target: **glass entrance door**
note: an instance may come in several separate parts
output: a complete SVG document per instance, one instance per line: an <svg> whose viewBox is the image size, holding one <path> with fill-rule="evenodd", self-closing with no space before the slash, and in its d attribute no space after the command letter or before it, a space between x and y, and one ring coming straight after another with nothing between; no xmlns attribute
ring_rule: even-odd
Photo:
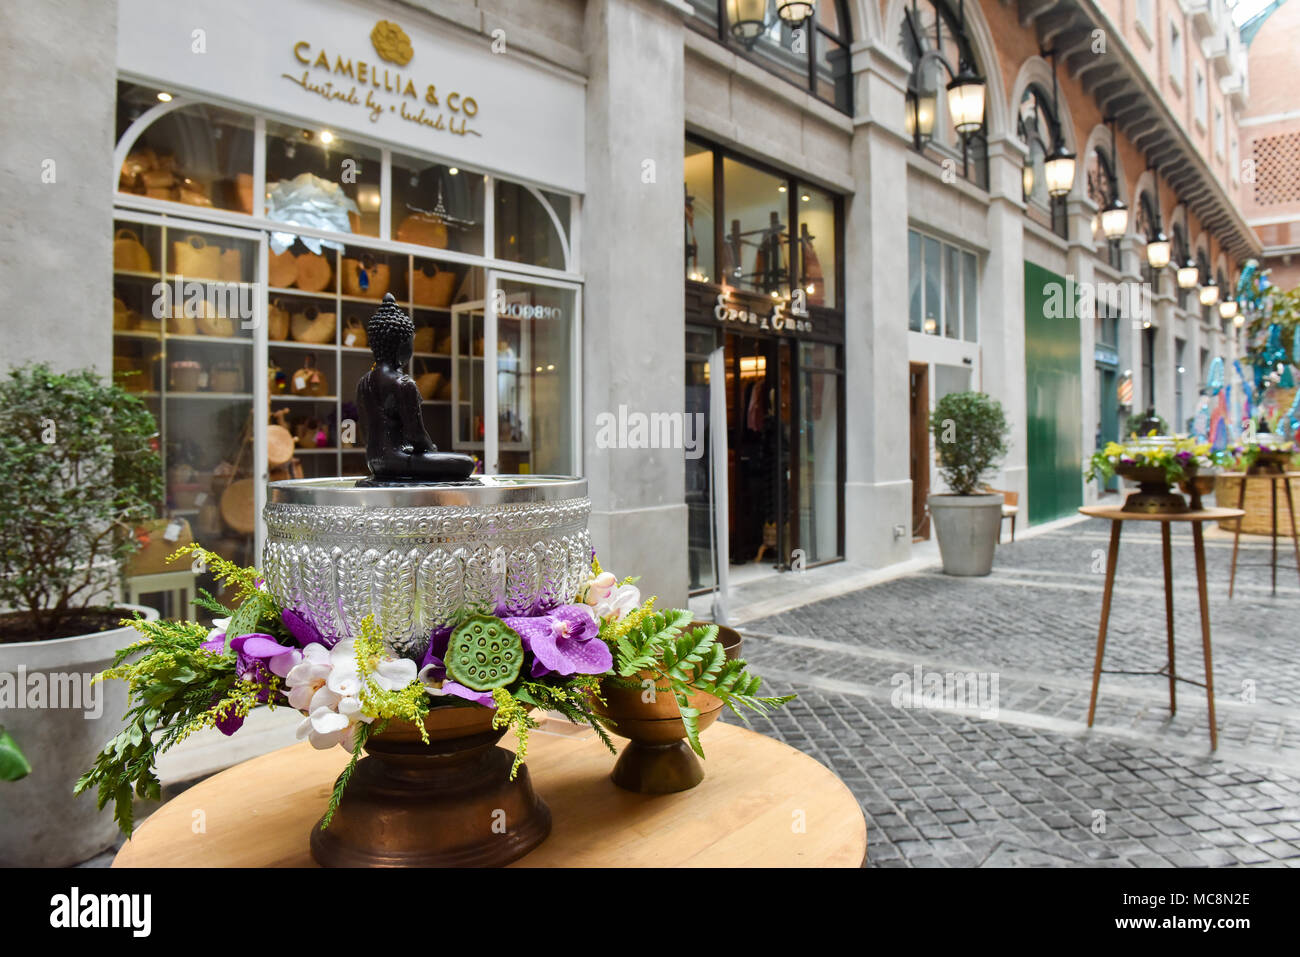
<svg viewBox="0 0 1300 957"><path fill-rule="evenodd" d="M579 403L581 323L580 286L495 271L489 272L489 307L483 313L485 341L490 345L484 351L483 422L484 471L490 474L581 474Z"/></svg>
<svg viewBox="0 0 1300 957"><path fill-rule="evenodd" d="M726 338L729 512L729 552L731 565L789 567L793 546L799 539L789 459L793 398L791 385L792 353L790 341L728 334Z"/></svg>

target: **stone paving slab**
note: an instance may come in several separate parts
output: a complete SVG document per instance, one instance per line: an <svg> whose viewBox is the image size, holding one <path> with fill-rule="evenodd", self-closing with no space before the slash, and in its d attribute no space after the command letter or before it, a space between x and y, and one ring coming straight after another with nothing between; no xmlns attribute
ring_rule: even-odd
<svg viewBox="0 0 1300 957"><path fill-rule="evenodd" d="M1280 567L1278 595L1270 595L1269 568L1239 568L1236 600L1226 599L1231 537L1206 536L1220 749L1210 753L1204 689L1180 683L1176 716L1168 712L1168 683L1165 677L1103 675L1095 729L1085 728L1108 531L1107 522L1091 521L1000 548L994 576L962 580L924 571L746 624L746 655L774 692L795 690L801 697L782 711L752 719L755 727L813 755L838 773L859 799L869 826L868 866L1300 866L1300 592ZM1154 670L1165 663L1165 621L1158 534L1136 534L1130 525L1123 538L1106 669ZM1190 533L1174 534L1176 656L1179 674L1199 680L1203 677ZM944 708L911 707L917 664L923 673L965 672L998 679L995 712L987 699L943 700ZM1268 545L1243 542L1242 556L1268 560ZM918 685L915 704L926 704Z"/></svg>

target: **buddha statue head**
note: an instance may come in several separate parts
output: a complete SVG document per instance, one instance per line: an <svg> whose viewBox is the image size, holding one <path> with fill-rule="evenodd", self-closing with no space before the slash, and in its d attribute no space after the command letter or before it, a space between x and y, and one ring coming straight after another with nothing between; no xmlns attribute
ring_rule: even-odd
<svg viewBox="0 0 1300 957"><path fill-rule="evenodd" d="M377 311L367 320L365 328L368 344L376 361L395 367L404 367L412 356L415 328L412 319L398 306L392 294L386 293Z"/></svg>

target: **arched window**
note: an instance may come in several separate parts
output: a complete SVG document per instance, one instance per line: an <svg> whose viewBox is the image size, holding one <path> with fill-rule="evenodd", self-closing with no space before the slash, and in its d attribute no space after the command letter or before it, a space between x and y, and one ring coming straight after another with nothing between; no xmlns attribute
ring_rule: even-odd
<svg viewBox="0 0 1300 957"><path fill-rule="evenodd" d="M1171 265L1175 270L1185 264L1190 258L1190 248L1185 229L1181 223L1175 223L1172 228L1171 247ZM1184 289L1175 284L1179 308L1188 309L1190 290Z"/></svg>
<svg viewBox="0 0 1300 957"><path fill-rule="evenodd" d="M1027 205L1027 214L1050 228L1062 238L1067 238L1067 228L1064 197L1053 197L1048 194L1044 162L1061 136L1059 122L1052 109L1050 100L1046 93L1035 84L1031 84L1022 95L1017 114L1017 133L1028 148L1023 177L1023 195Z"/></svg>
<svg viewBox="0 0 1300 957"><path fill-rule="evenodd" d="M979 75L985 75L985 71L975 54L974 47L953 5L947 0L910 0L900 28L899 49L913 66L913 83L918 85L922 97L934 103L933 130L931 138L922 144L922 152L955 160L964 178L984 189L988 188L987 108L982 127L964 136L956 133L948 113L945 88L950 76L935 58L929 58L918 72L918 67L927 51L936 50L955 71L962 62L970 64Z"/></svg>
<svg viewBox="0 0 1300 957"><path fill-rule="evenodd" d="M1145 190L1140 194L1135 213L1135 221L1134 226L1135 232L1142 236L1144 242L1149 241L1155 236L1157 219L1154 201L1150 192ZM1142 260L1142 270L1145 281L1154 289L1156 281L1156 274L1143 255Z"/></svg>
<svg viewBox="0 0 1300 957"><path fill-rule="evenodd" d="M1117 270L1122 268L1122 251L1117 243L1113 243L1107 240L1103 231L1100 210L1104 209L1115 195L1116 181L1109 157L1102 148L1095 148L1088 159L1086 170L1086 188L1088 197L1096 206L1098 211L1093 215L1092 226L1094 242L1106 249L1109 264Z"/></svg>
<svg viewBox="0 0 1300 957"><path fill-rule="evenodd" d="M768 0L686 0L692 9L691 25L768 70L806 89L846 114L852 114L852 74L850 66L851 31L847 0L818 0L813 18L794 25L778 16L779 3Z"/></svg>
<svg viewBox="0 0 1300 957"><path fill-rule="evenodd" d="M1212 270L1206 250L1202 248L1195 254L1201 283L1204 284L1212 274ZM1214 307L1200 305L1198 292L1194 289L1192 294L1197 296L1195 302L1200 311L1203 325L1213 325L1217 314Z"/></svg>

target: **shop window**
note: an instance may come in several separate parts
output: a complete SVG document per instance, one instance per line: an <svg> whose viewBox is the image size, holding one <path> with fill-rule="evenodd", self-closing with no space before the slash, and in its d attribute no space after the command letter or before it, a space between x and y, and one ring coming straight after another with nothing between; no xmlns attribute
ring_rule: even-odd
<svg viewBox="0 0 1300 957"><path fill-rule="evenodd" d="M196 206L251 214L253 210L252 184L254 125L252 117L208 104L181 105L159 116L137 137L119 173L118 186L119 191ZM159 90L122 82L119 86L118 115L119 137L148 110L159 106Z"/></svg>
<svg viewBox="0 0 1300 957"><path fill-rule="evenodd" d="M381 150L367 145L344 140L330 130L298 127L268 121L266 125L266 217L274 221L305 227L375 237L380 233L380 214Z"/></svg>
<svg viewBox="0 0 1300 957"><path fill-rule="evenodd" d="M851 32L847 6L844 0L820 0L813 19L792 25L778 17L776 5L768 0L688 0L691 12L688 24L771 72L806 89L845 113L852 113L852 76L850 66Z"/></svg>
<svg viewBox="0 0 1300 957"><path fill-rule="evenodd" d="M790 269L788 217L789 213L789 181L726 157L723 162L724 208L727 221L724 237L723 259L726 281L738 288L767 295L774 299L788 298Z"/></svg>
<svg viewBox="0 0 1300 957"><path fill-rule="evenodd" d="M922 280L922 250L920 233L909 231L908 240L909 264L909 331L916 332L923 332L923 310L924 300Z"/></svg>
<svg viewBox="0 0 1300 957"><path fill-rule="evenodd" d="M499 179L495 185L496 202L495 215L495 254L500 259L563 270L567 267L567 230L569 198Z"/></svg>
<svg viewBox="0 0 1300 957"><path fill-rule="evenodd" d="M832 194L805 184L798 184L798 199L799 257L797 282L804 290L809 305L835 307L837 303L836 266L837 261L836 202Z"/></svg>
<svg viewBox="0 0 1300 957"><path fill-rule="evenodd" d="M391 238L398 241L480 255L484 252L483 237L484 177L455 167L394 154L392 158L391 186L392 212L390 224Z"/></svg>
<svg viewBox="0 0 1300 957"><path fill-rule="evenodd" d="M715 221L714 198L714 151L689 141L685 145L684 167L685 179L685 275L688 280L703 282L714 281L714 237Z"/></svg>
<svg viewBox="0 0 1300 957"><path fill-rule="evenodd" d="M985 75L986 71L975 55L974 47L962 25L960 13L949 0L917 0L905 9L898 41L898 49L912 66L913 76L908 82L933 97L935 112L931 137L921 142L921 152L940 160L950 159L957 164L963 178L983 189L988 189L987 111L980 129L962 136L956 132L949 116L945 88L950 75L934 57L922 61L928 51L937 51L948 65L955 69L963 62L970 63L978 74Z"/></svg>
<svg viewBox="0 0 1300 957"><path fill-rule="evenodd" d="M978 342L978 260L974 254L912 230L909 235L909 331L973 342Z"/></svg>

